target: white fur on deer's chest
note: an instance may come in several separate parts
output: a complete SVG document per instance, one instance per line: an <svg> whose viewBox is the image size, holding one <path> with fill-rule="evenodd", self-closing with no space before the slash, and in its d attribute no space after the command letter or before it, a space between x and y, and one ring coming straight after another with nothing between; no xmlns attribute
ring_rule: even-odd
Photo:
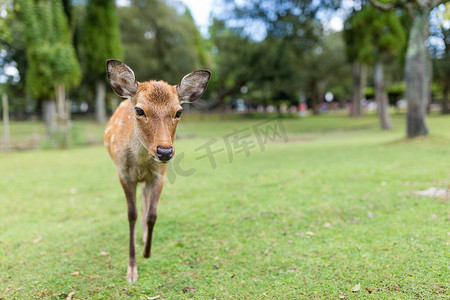
<svg viewBox="0 0 450 300"><path fill-rule="evenodd" d="M136 153L128 153L127 158L125 164L121 166L121 172L124 176L126 174L127 179L132 182L151 182L160 177L163 171L162 166L158 163L145 151L140 151Z"/></svg>

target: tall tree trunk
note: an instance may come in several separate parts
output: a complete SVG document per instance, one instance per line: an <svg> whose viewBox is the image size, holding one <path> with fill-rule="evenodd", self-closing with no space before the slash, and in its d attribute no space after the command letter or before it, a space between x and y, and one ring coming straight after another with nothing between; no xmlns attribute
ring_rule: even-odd
<svg viewBox="0 0 450 300"><path fill-rule="evenodd" d="M428 55L425 43L429 30L429 26L428 19L430 11L427 7L421 7L423 8L414 10L414 15L412 19L412 25L409 38L405 64L406 98L408 103L407 118L407 137L412 138L429 134L426 122L426 111L429 95L430 84L427 55Z"/></svg>
<svg viewBox="0 0 450 300"><path fill-rule="evenodd" d="M321 80L318 84L318 107L319 111L322 111L322 106L324 105L325 97L325 93L326 83L322 81Z"/></svg>
<svg viewBox="0 0 450 300"><path fill-rule="evenodd" d="M3 94L2 97L2 105L3 125L3 137L4 151L6 152L10 150L10 140L9 111L9 107L8 98L7 94Z"/></svg>
<svg viewBox="0 0 450 300"><path fill-rule="evenodd" d="M96 83L96 104L95 108L96 114L96 121L101 124L106 123L106 103L105 99L106 95L106 85L104 81L105 80L97 80Z"/></svg>
<svg viewBox="0 0 450 300"><path fill-rule="evenodd" d="M450 114L449 102L448 97L449 99L450 81L450 76L446 74L444 79L443 94L442 113L443 114Z"/></svg>
<svg viewBox="0 0 450 300"><path fill-rule="evenodd" d="M432 76L433 72L432 67L432 63L430 55L426 55L426 65L428 76L427 92L426 91L427 96L426 103L426 114L429 115L431 111L432 99L432 92L431 88L432 80Z"/></svg>
<svg viewBox="0 0 450 300"><path fill-rule="evenodd" d="M315 80L312 80L310 83L311 97L311 110L313 115L319 115L320 113L319 105L318 102L319 102L318 95L318 89L317 84Z"/></svg>
<svg viewBox="0 0 450 300"><path fill-rule="evenodd" d="M450 80L450 75L447 71L444 75L443 82L443 100L441 113L444 114L450 114L449 100ZM450 58L450 29L444 30L446 29L442 28L442 32L444 36L445 50L445 55L444 57L447 62L447 65ZM448 71L448 64L446 70Z"/></svg>
<svg viewBox="0 0 450 300"><path fill-rule="evenodd" d="M374 75L375 89L375 97L378 107L378 111L380 118L380 125L383 130L388 130L393 128L389 113L389 105L385 88L383 66L381 60L382 59L378 59L375 65Z"/></svg>
<svg viewBox="0 0 450 300"><path fill-rule="evenodd" d="M364 97L364 92L366 84L367 76L367 67L355 60L353 63L352 74L353 72L353 87L352 104L351 117L358 117L363 115L363 111L361 101Z"/></svg>
<svg viewBox="0 0 450 300"><path fill-rule="evenodd" d="M49 135L55 131L56 127L56 122L55 118L56 112L56 108L55 101L51 99L47 99L42 101L42 114L43 120L45 124L46 132Z"/></svg>
<svg viewBox="0 0 450 300"><path fill-rule="evenodd" d="M70 140L69 142L70 137L69 130L69 121L68 110L69 112L68 104L65 98L65 85L62 83L55 84L55 89L57 113L57 124L59 137L58 141L60 148L66 148L69 146Z"/></svg>

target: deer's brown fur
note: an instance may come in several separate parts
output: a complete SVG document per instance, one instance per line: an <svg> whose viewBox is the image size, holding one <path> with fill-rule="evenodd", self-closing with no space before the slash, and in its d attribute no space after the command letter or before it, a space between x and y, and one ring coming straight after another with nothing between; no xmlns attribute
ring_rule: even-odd
<svg viewBox="0 0 450 300"><path fill-rule="evenodd" d="M176 114L182 110L181 103L194 101L200 97L206 89L210 76L210 72L206 70L195 71L185 76L178 85L173 86L163 81L151 81L140 83L136 81L133 71L127 65L115 60L107 60L107 67L108 81L115 92L120 96L129 99L122 102L109 121L105 131L104 143L118 171L119 179L124 191L127 201L130 239L129 244L129 259L127 275L127 281L132 282L136 281L138 276L135 252L135 224L137 219L136 198L136 188L138 183L142 183L143 206L144 246L143 254L146 258L150 256L153 229L157 216L157 205L164 183L165 174L167 169L167 161L174 155L174 148L173 144L177 125L180 119ZM162 155L160 151L169 151L171 156ZM160 161L163 156L165 161Z"/></svg>

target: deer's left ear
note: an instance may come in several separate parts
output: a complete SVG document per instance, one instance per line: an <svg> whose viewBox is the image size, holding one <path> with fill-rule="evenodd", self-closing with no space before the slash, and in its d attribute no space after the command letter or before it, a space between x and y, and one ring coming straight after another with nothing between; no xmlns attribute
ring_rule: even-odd
<svg viewBox="0 0 450 300"><path fill-rule="evenodd" d="M182 103L193 102L199 98L205 91L207 87L209 80L211 76L211 72L207 70L198 70L184 76L180 83L176 87L181 104Z"/></svg>
<svg viewBox="0 0 450 300"><path fill-rule="evenodd" d="M133 70L125 64L117 60L111 59L107 59L106 66L107 78L111 88L115 91L117 95L123 98L132 98L136 93L138 89L139 85L135 78Z"/></svg>

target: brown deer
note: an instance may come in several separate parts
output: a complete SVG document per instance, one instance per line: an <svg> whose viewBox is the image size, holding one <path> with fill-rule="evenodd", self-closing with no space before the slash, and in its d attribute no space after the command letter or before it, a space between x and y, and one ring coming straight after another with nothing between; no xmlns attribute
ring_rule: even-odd
<svg viewBox="0 0 450 300"><path fill-rule="evenodd" d="M173 86L163 81L157 81L137 82L133 71L126 65L119 61L111 59L106 62L107 79L112 88L120 97L130 99L122 102L111 117L105 130L104 143L117 169L120 182L125 193L128 209L129 231L129 262L127 272L127 282L135 282L138 277L137 266L135 254L135 224L137 219L136 196L136 188L138 183L142 183L143 216L142 221L144 229L143 234L144 245L143 256L146 258L150 257L151 251L152 234L157 216L157 206L163 186L168 162L174 155L173 143L175 138L175 131L183 110L181 104L195 101L205 92L211 75L209 70L198 70L184 76L179 85Z"/></svg>

